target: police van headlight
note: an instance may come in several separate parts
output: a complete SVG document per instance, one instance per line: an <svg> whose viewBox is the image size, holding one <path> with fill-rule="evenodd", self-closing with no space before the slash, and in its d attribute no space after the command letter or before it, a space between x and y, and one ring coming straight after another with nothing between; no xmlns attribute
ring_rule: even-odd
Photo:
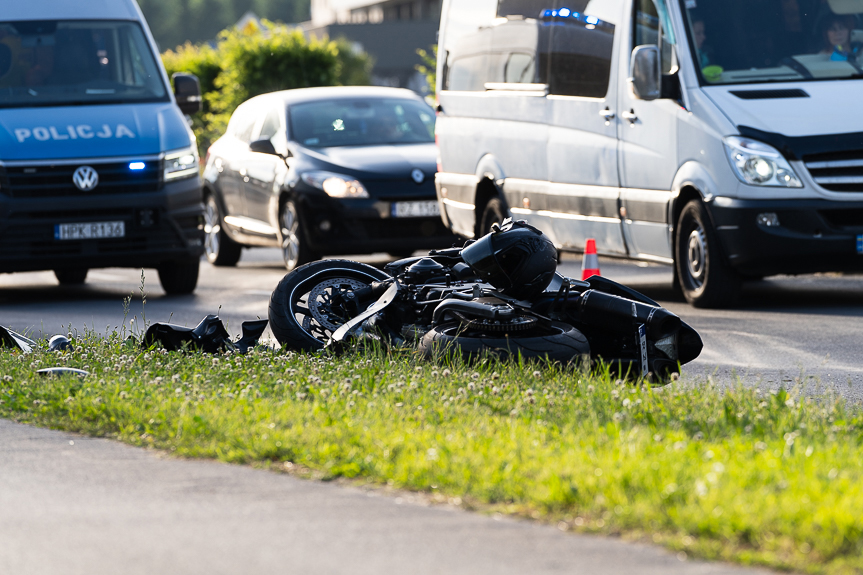
<svg viewBox="0 0 863 575"><path fill-rule="evenodd" d="M197 176L199 172L199 158L197 150L194 146L166 153L163 164L164 168L163 181L170 181Z"/></svg>
<svg viewBox="0 0 863 575"><path fill-rule="evenodd" d="M738 178L744 183L752 185L770 187L802 188L803 186L798 176L788 162L778 150L764 143L746 138L734 136L724 138L723 142L731 164Z"/></svg>

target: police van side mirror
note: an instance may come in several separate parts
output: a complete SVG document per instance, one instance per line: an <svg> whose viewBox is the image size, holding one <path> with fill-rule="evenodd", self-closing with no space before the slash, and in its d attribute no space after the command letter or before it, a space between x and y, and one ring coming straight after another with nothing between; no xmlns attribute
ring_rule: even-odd
<svg viewBox="0 0 863 575"><path fill-rule="evenodd" d="M660 54L658 46L653 45L637 46L633 51L631 58L629 83L636 98L647 101L651 101L660 98L661 91Z"/></svg>
<svg viewBox="0 0 863 575"><path fill-rule="evenodd" d="M183 113L187 115L191 115L196 113L201 110L202 103L202 99L199 81L197 77L191 74L183 73L173 73L172 80L175 96L178 106Z"/></svg>

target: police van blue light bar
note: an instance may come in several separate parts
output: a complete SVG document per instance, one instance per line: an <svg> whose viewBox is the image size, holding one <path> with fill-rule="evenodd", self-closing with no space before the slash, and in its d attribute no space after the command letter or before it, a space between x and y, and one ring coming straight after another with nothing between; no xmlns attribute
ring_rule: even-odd
<svg viewBox="0 0 863 575"><path fill-rule="evenodd" d="M566 7L563 7L558 9L546 9L541 12L540 18L545 19L555 19L559 18L581 20L587 24L596 26L602 21L594 16L588 16L581 14Z"/></svg>
<svg viewBox="0 0 863 575"><path fill-rule="evenodd" d="M129 170L134 171L138 171L143 170L146 168L146 164L143 162L131 162L129 165Z"/></svg>

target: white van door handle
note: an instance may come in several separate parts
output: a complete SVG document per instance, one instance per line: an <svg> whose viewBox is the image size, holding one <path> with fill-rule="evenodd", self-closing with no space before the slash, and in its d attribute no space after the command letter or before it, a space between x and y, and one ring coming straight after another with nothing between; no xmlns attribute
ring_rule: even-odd
<svg viewBox="0 0 863 575"><path fill-rule="evenodd" d="M621 115L622 117L630 122L630 124L634 124L638 121L638 117L634 111L634 109L629 110L631 111L624 111Z"/></svg>
<svg viewBox="0 0 863 575"><path fill-rule="evenodd" d="M609 122L614 119L615 119L616 115L610 108L606 107L605 109L600 111L599 114L601 116L607 121L605 122Z"/></svg>

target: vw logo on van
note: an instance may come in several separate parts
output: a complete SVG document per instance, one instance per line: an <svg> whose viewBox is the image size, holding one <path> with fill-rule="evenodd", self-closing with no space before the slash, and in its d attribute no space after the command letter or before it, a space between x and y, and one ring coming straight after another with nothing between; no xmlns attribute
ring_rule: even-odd
<svg viewBox="0 0 863 575"><path fill-rule="evenodd" d="M89 166L81 166L73 173L73 182L78 189L82 191L90 191L96 188L99 182L99 176L95 169Z"/></svg>
<svg viewBox="0 0 863 575"><path fill-rule="evenodd" d="M414 169L411 174L412 178L417 185L422 184L425 179L425 174L419 169Z"/></svg>

